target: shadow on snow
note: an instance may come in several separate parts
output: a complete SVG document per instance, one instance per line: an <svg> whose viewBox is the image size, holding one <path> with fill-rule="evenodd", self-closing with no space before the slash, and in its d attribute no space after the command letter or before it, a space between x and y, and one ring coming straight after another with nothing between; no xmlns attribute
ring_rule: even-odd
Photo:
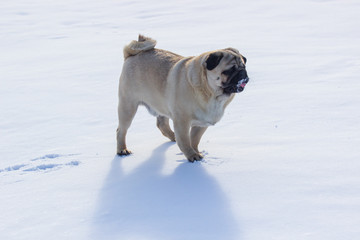
<svg viewBox="0 0 360 240"><path fill-rule="evenodd" d="M236 225L225 196L215 179L208 174L201 163L181 163L170 176L165 176L160 173L165 160L165 152L174 143L165 143L155 149L149 159L131 173L124 176L122 169L122 161L132 160L129 158L116 157L113 159L110 171L101 190L95 215L92 236L96 239L155 239L159 240L166 239L178 240L205 239L211 240L216 239L238 239Z"/></svg>

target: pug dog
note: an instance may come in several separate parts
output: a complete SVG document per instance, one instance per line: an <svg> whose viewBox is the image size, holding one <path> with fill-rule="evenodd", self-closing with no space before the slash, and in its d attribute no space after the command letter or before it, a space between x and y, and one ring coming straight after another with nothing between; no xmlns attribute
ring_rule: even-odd
<svg viewBox="0 0 360 240"><path fill-rule="evenodd" d="M229 48L203 53L198 56L184 57L168 51L155 48L156 40L140 35L137 41L133 41L124 48L124 62L119 82L119 90L118 117L119 123L117 131L117 154L122 156L131 154L126 145L126 134L139 105L144 105L152 115L157 116L157 126L164 136L168 137L171 141L176 141L180 149L190 162L201 160L203 156L198 149L199 142L208 126L214 125L221 119L227 106L233 99L236 93L242 92L249 80L246 68L246 58L240 54L236 48ZM173 121L174 133L169 127L169 118Z"/></svg>

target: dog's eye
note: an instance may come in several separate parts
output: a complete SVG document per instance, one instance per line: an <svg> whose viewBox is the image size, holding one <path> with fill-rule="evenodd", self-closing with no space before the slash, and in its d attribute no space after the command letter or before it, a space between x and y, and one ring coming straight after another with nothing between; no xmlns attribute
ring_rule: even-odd
<svg viewBox="0 0 360 240"><path fill-rule="evenodd" d="M237 67L234 65L233 67L229 69L222 72L222 74L226 75L230 75L234 72L235 72Z"/></svg>

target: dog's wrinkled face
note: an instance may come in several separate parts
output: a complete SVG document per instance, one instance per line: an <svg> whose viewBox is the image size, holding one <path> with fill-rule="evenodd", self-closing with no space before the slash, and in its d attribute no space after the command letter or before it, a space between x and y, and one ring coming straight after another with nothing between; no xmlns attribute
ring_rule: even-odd
<svg viewBox="0 0 360 240"><path fill-rule="evenodd" d="M228 48L226 49L217 51L209 54L205 62L209 84L213 89L222 89L224 94L231 95L229 94L242 92L249 80L245 66L247 59L239 53L240 52L233 48Z"/></svg>

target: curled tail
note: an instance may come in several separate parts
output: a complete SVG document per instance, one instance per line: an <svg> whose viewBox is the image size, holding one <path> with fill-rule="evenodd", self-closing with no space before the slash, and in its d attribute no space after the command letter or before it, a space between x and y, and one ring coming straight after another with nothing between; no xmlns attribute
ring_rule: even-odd
<svg viewBox="0 0 360 240"><path fill-rule="evenodd" d="M150 50L154 48L156 44L156 40L146 37L142 35L139 35L138 41L136 41L134 40L124 47L124 59L128 58L129 56L133 56L143 51L145 51Z"/></svg>

